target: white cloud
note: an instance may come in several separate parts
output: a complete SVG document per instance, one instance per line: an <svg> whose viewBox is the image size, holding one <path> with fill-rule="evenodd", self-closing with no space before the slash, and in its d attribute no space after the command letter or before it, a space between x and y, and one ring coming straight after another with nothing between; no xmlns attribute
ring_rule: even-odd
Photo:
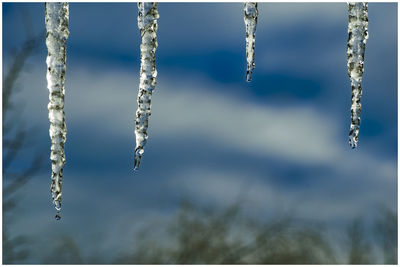
<svg viewBox="0 0 400 267"><path fill-rule="evenodd" d="M322 110L317 110L315 106L272 106L253 102L245 96L238 95L239 90L231 85L217 84L204 78L175 76L167 73L159 81L153 96L152 116L150 118L150 143L153 136L168 138L184 139L189 137L207 142L212 146L219 145L251 155L267 156L301 164L323 164L330 165L340 163L351 166L353 162L377 160L371 155L363 154L362 150L350 151L345 140L341 135L339 122ZM68 125L86 125L95 132L103 133L111 138L133 138L134 117L137 106L136 100L138 81L134 73L118 70L112 72L71 68L68 72L68 79L66 91L66 113ZM31 100L26 105L26 113L34 123L38 123L45 127L48 123L46 108L48 97L44 79L45 70L37 72L27 73L22 76L21 83L31 85L18 97Z"/></svg>
<svg viewBox="0 0 400 267"><path fill-rule="evenodd" d="M307 177L310 181L307 187L290 188L277 187L272 181L272 176L267 173L260 174L256 172L235 170L228 170L220 168L212 169L184 169L177 172L170 181L169 190L173 190L184 197L189 196L199 202L214 205L224 208L239 203L245 214L257 217L273 216L285 214L289 214L295 217L313 221L321 221L326 223L343 221L347 222L358 216L373 216L378 206L382 204L386 207L396 210L396 190L392 187L396 186L396 166L392 163L378 160L361 155L362 161L355 160L347 166L344 162L352 162L351 158L345 158L339 162L332 162L331 166L326 167L327 174L323 181L318 177L314 175ZM366 164L369 169L362 169Z"/></svg>
<svg viewBox="0 0 400 267"><path fill-rule="evenodd" d="M152 131L173 136L197 135L213 143L217 143L246 153L269 156L305 163L325 163L335 158L338 154L338 150L331 140L335 140L338 136L337 125L329 116L305 106L267 106L250 102L245 96L241 98L228 94L229 88L221 89L222 85L218 86L186 80L175 86L171 83L165 83L159 86L159 91L154 101L154 108L152 120ZM191 89L185 91L184 86Z"/></svg>
<svg viewBox="0 0 400 267"><path fill-rule="evenodd" d="M339 153L335 140L339 139L338 126L332 118L318 110L305 106L269 106L253 103L249 99L232 94L228 94L229 90L236 91L229 85L216 85L211 82L188 77L175 80L163 78L158 84L153 96L152 116L150 118L150 134L159 136L188 138L192 137L201 139L214 144L222 145L251 154L269 156L302 163L327 163L338 157ZM89 128L97 127L97 131L106 133L117 138L131 138L134 127L134 115L137 107L136 98L138 84L134 73L122 72L95 72L84 69L72 69L68 71L68 79L66 91L66 105L67 127L78 123ZM23 82L32 84L32 90L26 91L22 98L34 100L27 103L28 113L42 125L48 124L46 112L48 98L42 72L25 75Z"/></svg>

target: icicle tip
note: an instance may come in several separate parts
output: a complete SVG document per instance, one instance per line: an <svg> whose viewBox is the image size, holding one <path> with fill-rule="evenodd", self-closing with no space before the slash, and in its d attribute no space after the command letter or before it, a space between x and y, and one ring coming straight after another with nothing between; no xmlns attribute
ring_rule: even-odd
<svg viewBox="0 0 400 267"><path fill-rule="evenodd" d="M252 72L251 71L247 71L246 76L246 80L247 82L251 82L252 78Z"/></svg>
<svg viewBox="0 0 400 267"><path fill-rule="evenodd" d="M140 156L136 156L135 154L134 163L134 169L132 170L136 171L138 170L140 166L141 158Z"/></svg>
<svg viewBox="0 0 400 267"><path fill-rule="evenodd" d="M357 147L357 141L355 137L349 137L349 144L352 149L358 148Z"/></svg>

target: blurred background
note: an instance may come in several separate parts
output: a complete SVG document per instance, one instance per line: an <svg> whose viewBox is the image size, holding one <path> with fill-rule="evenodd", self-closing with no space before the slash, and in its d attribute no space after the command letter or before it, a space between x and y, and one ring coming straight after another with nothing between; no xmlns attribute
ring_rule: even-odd
<svg viewBox="0 0 400 267"><path fill-rule="evenodd" d="M49 189L51 173L49 126L47 108L45 25L43 3L3 3L3 263L132 263L397 263L397 3L369 3L369 37L366 48L359 147L352 151L348 144L351 92L346 60L347 24L347 5L343 3L258 3L259 15L256 34L255 65L252 83L246 83L245 34L242 3L161 3L156 56L158 76L152 102L148 141L140 170L133 172L134 132L140 62L140 36L137 26L137 7L135 3L71 3L67 61L65 109L67 127L66 158L64 173L62 219L56 222Z"/></svg>

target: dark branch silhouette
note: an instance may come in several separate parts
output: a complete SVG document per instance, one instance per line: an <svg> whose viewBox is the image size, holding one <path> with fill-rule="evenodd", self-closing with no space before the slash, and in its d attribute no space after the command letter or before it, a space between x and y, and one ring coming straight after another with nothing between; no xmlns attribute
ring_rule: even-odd
<svg viewBox="0 0 400 267"><path fill-rule="evenodd" d="M32 138L34 128L26 126L23 122L22 113L22 107L21 103L12 103L12 98L17 92L16 82L24 67L28 58L35 52L39 45L44 39L44 32L34 37L31 28L27 27L27 34L28 38L24 43L19 51L16 52L10 67L6 75L3 75L3 140L3 237L3 263L11 263L25 259L29 256L29 250L25 248L29 238L20 235L14 236L9 232L8 225L11 220L10 215L17 207L18 198L15 196L22 187L35 175L43 168L44 159L44 155L39 153L33 156L29 167L12 172L10 170L13 163L18 162L19 156L24 149L32 144L30 139ZM25 24L31 24L26 21L30 16L25 13Z"/></svg>

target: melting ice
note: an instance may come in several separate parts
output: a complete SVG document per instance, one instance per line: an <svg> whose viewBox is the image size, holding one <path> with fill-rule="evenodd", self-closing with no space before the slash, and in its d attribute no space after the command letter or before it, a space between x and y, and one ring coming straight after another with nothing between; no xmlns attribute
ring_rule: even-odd
<svg viewBox="0 0 400 267"><path fill-rule="evenodd" d="M145 2L138 2L138 26L141 36L141 44L140 48L141 54L140 79L138 98L138 108L136 114L136 125L135 129L136 141L136 145L134 157L134 169L136 169L140 166L140 162L144 151L144 147L147 141L148 137L147 131L148 127L148 120L151 113L151 98L153 90L155 89L157 73L155 63L155 53L157 46L157 38L156 33L158 25L157 24L157 20L159 16L157 8L157 3Z"/></svg>
<svg viewBox="0 0 400 267"><path fill-rule="evenodd" d="M46 44L48 51L48 55L46 60L47 66L47 87L49 91L49 102L48 107L50 126L49 132L51 140L51 152L50 157L52 164L52 180L50 188L54 205L57 211L56 219L61 219L60 215L62 194L62 186L63 170L65 163L64 145L66 140L66 129L64 109L65 82L66 62L66 42L69 35L68 25L69 15L69 8L68 3L52 3L45 3Z"/></svg>
<svg viewBox="0 0 400 267"><path fill-rule="evenodd" d="M249 82L252 78L252 72L255 67L254 59L255 55L255 34L258 14L257 3L253 2L246 2L244 5L244 20L246 28L246 51L247 65L246 80Z"/></svg>
<svg viewBox="0 0 400 267"><path fill-rule="evenodd" d="M352 91L351 119L351 123L349 135L349 143L352 148L356 148L357 146L360 123L361 109L361 103L362 89L361 85L362 79L362 75L364 71L364 61L365 47L368 36L368 3L356 2L358 3L348 3L348 13L349 17L348 26L347 62L348 70L348 74L350 78Z"/></svg>

